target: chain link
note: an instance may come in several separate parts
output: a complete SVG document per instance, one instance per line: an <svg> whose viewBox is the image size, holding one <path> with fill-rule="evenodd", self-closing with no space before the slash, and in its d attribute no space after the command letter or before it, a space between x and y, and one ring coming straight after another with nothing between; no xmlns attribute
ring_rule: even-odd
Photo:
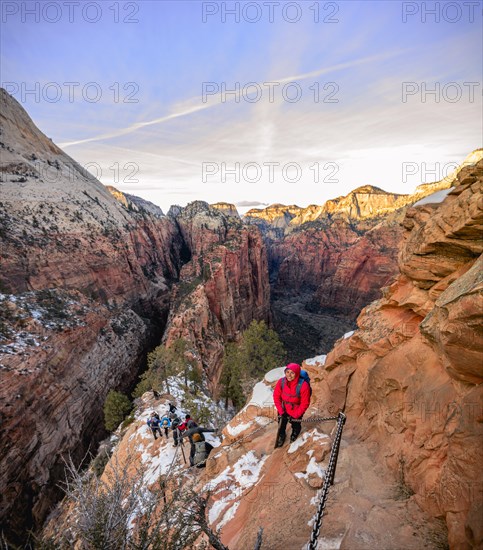
<svg viewBox="0 0 483 550"><path fill-rule="evenodd" d="M307 546L307 550L316 550L322 522L322 519L328 496L329 488L333 482L342 433L343 427L345 423L346 417L344 413L340 412L337 418L338 420L337 430L330 454L329 463L326 473L318 508L310 540Z"/></svg>
<svg viewBox="0 0 483 550"><path fill-rule="evenodd" d="M310 540L306 550L316 550L318 538L320 534L321 524L330 486L333 482L342 433L343 428L346 418L345 413L339 412L339 415L335 417L313 417L305 419L291 419L292 422L312 423L338 420L336 435L332 447L321 496ZM183 476L195 468L206 464L209 460L213 460L219 457L221 452L225 452L236 445L240 444L244 441L275 422L272 418L268 423L261 425L256 429L243 437L236 440L230 444L220 448L216 454L208 457L203 461L197 464L184 469L180 472ZM165 486L170 476L174 472L173 467L178 454L179 447L184 443L180 440L167 473L164 478L163 482Z"/></svg>
<svg viewBox="0 0 483 550"><path fill-rule="evenodd" d="M266 428L273 423L277 421L271 418L268 423L261 425L256 429L248 434L234 441L230 444L225 446L216 448L217 452L212 456L207 457L204 461L201 461L198 465L206 464L207 461L215 459L219 457L221 452L227 451L231 448L242 443L260 431ZM333 417L312 417L305 419L291 419L292 422L312 423L330 421L338 420L339 417L335 416ZM167 474L166 475L166 480L167 480L176 456L177 452L176 452ZM183 470L185 472L197 467L197 465L193 465Z"/></svg>
<svg viewBox="0 0 483 550"><path fill-rule="evenodd" d="M307 423L316 422L322 422L329 421L338 420L337 416L333 417L312 417L305 419L293 419L289 418L289 419L292 423L295 422Z"/></svg>

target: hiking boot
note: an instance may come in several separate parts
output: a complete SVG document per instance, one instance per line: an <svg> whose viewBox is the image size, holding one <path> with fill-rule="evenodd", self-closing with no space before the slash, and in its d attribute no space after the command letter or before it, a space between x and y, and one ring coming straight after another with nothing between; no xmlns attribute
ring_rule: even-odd
<svg viewBox="0 0 483 550"><path fill-rule="evenodd" d="M278 438L276 444L276 448L281 447L282 447L285 441L286 435L284 434L280 434Z"/></svg>
<svg viewBox="0 0 483 550"><path fill-rule="evenodd" d="M293 443L297 438L299 434L296 434L292 433L290 437L290 442Z"/></svg>

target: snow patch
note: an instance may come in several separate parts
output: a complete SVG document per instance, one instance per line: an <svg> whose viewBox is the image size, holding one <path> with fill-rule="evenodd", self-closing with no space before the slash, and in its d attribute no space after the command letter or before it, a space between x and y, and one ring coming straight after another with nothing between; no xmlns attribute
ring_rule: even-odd
<svg viewBox="0 0 483 550"><path fill-rule="evenodd" d="M314 473L319 477L324 480L325 474L325 470L316 462L315 457L311 457L311 458L306 468L306 471L307 475Z"/></svg>
<svg viewBox="0 0 483 550"><path fill-rule="evenodd" d="M343 536L334 538L324 537L320 537L317 546L317 550L339 550L343 539ZM314 519L308 522L311 527L315 520L315 516ZM302 548L302 550L305 550L306 546L305 544Z"/></svg>
<svg viewBox="0 0 483 550"><path fill-rule="evenodd" d="M272 383L278 381L282 376L283 378L284 374L285 367L280 367L278 368L272 369L272 370L266 373L264 377L264 381L268 383Z"/></svg>
<svg viewBox="0 0 483 550"><path fill-rule="evenodd" d="M325 360L326 362L327 355L320 355L312 358L307 359L304 361L306 365L313 366L319 365L321 366L325 365Z"/></svg>
<svg viewBox="0 0 483 550"><path fill-rule="evenodd" d="M325 470L316 462L315 457L312 457L306 467L305 472L298 472L294 474L298 479L304 479L308 481L310 474L315 474L322 479L326 478L325 477Z"/></svg>
<svg viewBox="0 0 483 550"><path fill-rule="evenodd" d="M222 527L232 519L233 519L235 515L240 503L239 502L235 502L232 506L230 506L219 523L217 527L220 528Z"/></svg>
<svg viewBox="0 0 483 550"><path fill-rule="evenodd" d="M344 334L343 339L347 339L351 337L354 333L356 331L352 330L354 331L350 331Z"/></svg>
<svg viewBox="0 0 483 550"><path fill-rule="evenodd" d="M230 465L204 487L203 490L211 490L214 495L223 491L229 492L217 500L210 509L208 515L209 521L212 525L217 522L221 514L224 513L223 517L216 527L220 528L233 518L238 507L239 503L234 501L241 496L243 492L257 483L264 463L268 457L259 459L252 450L249 452L241 456L233 466Z"/></svg>
<svg viewBox="0 0 483 550"><path fill-rule="evenodd" d="M229 423L226 428L226 429L230 436L236 436L238 435L252 426L252 423L245 423L243 424L239 424L238 426L232 427Z"/></svg>
<svg viewBox="0 0 483 550"><path fill-rule="evenodd" d="M257 405L261 407L268 404L273 404L273 393L271 387L266 385L264 382L260 382L255 385L249 405L252 404Z"/></svg>
<svg viewBox="0 0 483 550"><path fill-rule="evenodd" d="M305 432L290 445L288 449L288 453L290 454L298 450L302 446L303 446L308 439L312 438L314 443L319 440L330 439L328 435L318 432L317 428L315 428L309 432Z"/></svg>

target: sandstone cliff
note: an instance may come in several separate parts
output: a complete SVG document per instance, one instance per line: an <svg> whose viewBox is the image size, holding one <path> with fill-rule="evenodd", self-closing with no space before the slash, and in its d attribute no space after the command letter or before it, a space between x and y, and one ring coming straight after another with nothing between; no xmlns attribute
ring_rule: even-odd
<svg viewBox="0 0 483 550"><path fill-rule="evenodd" d="M483 165L481 160L476 166L463 168L457 175L455 186L441 204L429 202L408 211L404 223L406 235L399 257L400 275L381 300L368 306L358 319L359 330L350 338L339 343L327 358L324 378L326 391L323 396L337 407L345 407L349 420L353 419L349 433L360 440L374 443L378 462L393 471L403 467L404 479L418 504L431 516L444 518L448 527L450 548L476 548L482 545L481 518L483 500L480 461L482 437L481 417L483 366L481 322L482 312L482 291L481 268L483 205L482 199Z"/></svg>
<svg viewBox="0 0 483 550"><path fill-rule="evenodd" d="M63 470L63 460L70 454L78 462L89 448L93 449L103 432L102 405L110 388L127 390L134 381L146 352L159 338L168 314L171 282L179 276L181 239L174 222L119 203L105 187L41 133L20 105L4 91L0 89L1 174L0 235L2 240L0 365L2 370L2 386L0 391L2 443L0 455L1 520L9 519L6 536L21 539L29 526L38 527L59 491L56 485Z"/></svg>
<svg viewBox="0 0 483 550"><path fill-rule="evenodd" d="M168 346L179 337L190 341L197 352L198 366L206 372L211 390L215 391L221 371L221 363L225 342L237 340L253 319L270 321L270 292L266 252L260 232L256 228L243 226L237 218L223 214L223 209L214 208L198 200L178 212L176 219L191 255L191 260L184 265L182 271L182 280L176 287L172 296L172 305L164 338Z"/></svg>
<svg viewBox="0 0 483 550"><path fill-rule="evenodd" d="M295 359L301 360L309 354L327 352L341 334L354 328L354 322L363 307L381 295L381 289L392 281L397 273L397 250L402 237L401 223L408 208L421 200L435 200L426 198L435 192L443 199L461 170L478 162L483 157L483 150L476 150L468 156L458 168L441 181L419 186L414 194L400 195L386 192L374 186L363 186L342 197L331 200L320 206L312 205L304 209L290 206L274 205L266 209L249 211L243 220L247 223L256 224L264 233L268 253L274 326Z"/></svg>

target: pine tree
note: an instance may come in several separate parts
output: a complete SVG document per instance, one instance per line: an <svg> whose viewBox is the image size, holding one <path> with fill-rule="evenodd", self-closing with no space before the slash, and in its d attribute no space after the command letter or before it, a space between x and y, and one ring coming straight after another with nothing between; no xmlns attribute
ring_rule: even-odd
<svg viewBox="0 0 483 550"><path fill-rule="evenodd" d="M228 408L229 399L237 409L242 407L245 401L245 398L241 384L242 374L240 366L241 362L240 354L239 350L235 344L229 342L225 349L222 374L220 381L222 385L222 392L221 397L225 399L225 409Z"/></svg>
<svg viewBox="0 0 483 550"><path fill-rule="evenodd" d="M243 335L240 348L241 366L242 370L252 377L258 378L270 370L282 365L285 359L286 355L284 347L275 331L269 328L264 321L259 321L253 320Z"/></svg>
<svg viewBox="0 0 483 550"><path fill-rule="evenodd" d="M225 409L230 399L237 409L244 405L246 398L244 388L247 392L253 387L253 382L263 376L266 372L282 365L286 356L284 348L276 332L268 328L264 322L254 320L243 334L240 344L227 344L225 350L222 375L220 381L222 385L222 396L225 400Z"/></svg>
<svg viewBox="0 0 483 550"><path fill-rule="evenodd" d="M108 394L105 401L103 411L104 412L105 426L107 430L111 431L115 430L132 408L132 404L127 396L119 392L111 390Z"/></svg>

